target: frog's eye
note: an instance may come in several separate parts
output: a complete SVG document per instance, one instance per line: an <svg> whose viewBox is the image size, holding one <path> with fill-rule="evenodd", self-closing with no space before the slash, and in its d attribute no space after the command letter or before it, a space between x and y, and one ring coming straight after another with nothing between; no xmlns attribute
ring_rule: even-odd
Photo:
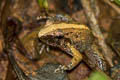
<svg viewBox="0 0 120 80"><path fill-rule="evenodd" d="M63 36L57 36L54 38L59 39L63 39L65 37Z"/></svg>

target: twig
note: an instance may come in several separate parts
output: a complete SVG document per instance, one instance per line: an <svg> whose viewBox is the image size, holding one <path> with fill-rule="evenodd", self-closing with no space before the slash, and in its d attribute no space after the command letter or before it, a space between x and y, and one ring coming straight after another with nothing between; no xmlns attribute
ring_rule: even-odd
<svg viewBox="0 0 120 80"><path fill-rule="evenodd" d="M120 13L120 7L119 7L116 5L112 3L108 0L101 0L103 1L107 4L111 6L119 15Z"/></svg>
<svg viewBox="0 0 120 80"><path fill-rule="evenodd" d="M11 64L19 79L20 80L32 80L30 79L29 79L18 65L16 61L15 60L13 53L13 52L12 48L11 51L9 48L8 52L8 56Z"/></svg>
<svg viewBox="0 0 120 80"><path fill-rule="evenodd" d="M98 38L99 45L100 45L103 51L103 53L106 59L111 67L113 66L112 59L111 61L112 57L112 52L108 46L106 44L103 36L101 31L100 30L97 20L94 13L91 8L90 4L90 0L81 0L84 10L86 14L86 16L90 25L94 35Z"/></svg>
<svg viewBox="0 0 120 80"><path fill-rule="evenodd" d="M100 13L100 10L98 5L97 4L97 0L90 0L90 5L96 17L98 17Z"/></svg>

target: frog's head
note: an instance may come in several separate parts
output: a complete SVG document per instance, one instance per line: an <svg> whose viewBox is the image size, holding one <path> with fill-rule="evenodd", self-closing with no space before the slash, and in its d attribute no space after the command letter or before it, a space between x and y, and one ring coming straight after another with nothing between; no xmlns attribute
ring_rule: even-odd
<svg viewBox="0 0 120 80"><path fill-rule="evenodd" d="M63 33L56 31L58 30L51 32L50 32L38 38L40 39L40 40L49 45L58 47L59 46L63 45L64 44L63 40L65 40L64 37L65 36L61 34ZM62 42L63 42L63 43L62 44Z"/></svg>
<svg viewBox="0 0 120 80"><path fill-rule="evenodd" d="M65 49L66 46L65 45L67 38L66 40L63 32L62 29L58 28L60 27L55 27L54 23L53 25L45 27L46 28L41 29L38 35L40 40L48 45L56 47L63 48Z"/></svg>

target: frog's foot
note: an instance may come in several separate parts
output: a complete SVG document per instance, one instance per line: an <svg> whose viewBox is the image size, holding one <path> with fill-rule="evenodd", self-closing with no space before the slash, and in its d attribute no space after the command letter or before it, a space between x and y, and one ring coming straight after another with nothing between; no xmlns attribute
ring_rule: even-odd
<svg viewBox="0 0 120 80"><path fill-rule="evenodd" d="M63 73L67 68L66 66L62 65L61 65L56 69L55 69L54 73L59 73L59 72Z"/></svg>

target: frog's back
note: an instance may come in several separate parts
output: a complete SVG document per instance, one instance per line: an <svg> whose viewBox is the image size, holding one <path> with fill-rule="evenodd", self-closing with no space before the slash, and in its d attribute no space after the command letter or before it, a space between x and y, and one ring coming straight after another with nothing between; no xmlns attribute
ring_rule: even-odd
<svg viewBox="0 0 120 80"><path fill-rule="evenodd" d="M66 33L67 33L68 30L70 32L68 33L70 34L65 34L65 37L70 39L71 44L73 44L75 48L81 52L82 52L88 48L89 47L90 47L94 39L94 37L90 29L85 27L84 28L80 28L78 29L74 28L70 28L67 30L64 29Z"/></svg>

